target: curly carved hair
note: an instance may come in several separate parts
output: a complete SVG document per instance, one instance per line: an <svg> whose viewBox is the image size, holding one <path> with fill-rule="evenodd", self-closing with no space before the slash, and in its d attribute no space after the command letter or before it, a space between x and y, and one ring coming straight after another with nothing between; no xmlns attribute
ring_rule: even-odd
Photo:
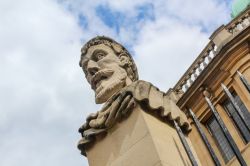
<svg viewBox="0 0 250 166"><path fill-rule="evenodd" d="M125 67L124 65L125 70L127 71L128 75L132 81L134 81L138 80L138 75L137 68L132 57L125 47L124 47L119 43L108 37L102 36L97 36L88 41L82 48L81 51L81 58L79 64L81 68L83 65L82 63L85 55L90 47L93 46L101 44L104 44L110 47L118 57L124 56L124 55L128 57L129 59L129 61Z"/></svg>

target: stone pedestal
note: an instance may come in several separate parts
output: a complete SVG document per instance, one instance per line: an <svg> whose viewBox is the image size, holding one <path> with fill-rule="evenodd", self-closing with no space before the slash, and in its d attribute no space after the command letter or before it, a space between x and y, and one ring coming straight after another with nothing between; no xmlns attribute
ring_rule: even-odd
<svg viewBox="0 0 250 166"><path fill-rule="evenodd" d="M175 129L171 126L166 123L161 121L155 117L143 111L138 105L129 117L113 127L104 138L97 137L96 142L91 146L86 149L87 156L90 166L184 166L191 165L188 157L181 143L177 133Z"/></svg>

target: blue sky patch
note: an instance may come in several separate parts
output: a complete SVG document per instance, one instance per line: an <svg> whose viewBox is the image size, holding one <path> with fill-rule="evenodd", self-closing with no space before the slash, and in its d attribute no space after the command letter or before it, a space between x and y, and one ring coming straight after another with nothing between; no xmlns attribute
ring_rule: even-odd
<svg viewBox="0 0 250 166"><path fill-rule="evenodd" d="M112 28L114 28L117 33L119 33L120 25L124 22L125 16L126 15L124 15L120 12L113 11L106 5L99 5L101 6L97 6L96 11L97 16L109 27Z"/></svg>
<svg viewBox="0 0 250 166"><path fill-rule="evenodd" d="M97 15L102 21L104 24L111 28L114 28L117 34L118 33L119 33L121 27L123 27L126 29L132 29L136 32L138 22L149 20L151 20L151 21L155 19L154 12L154 8L153 4L148 3L137 7L136 8L136 15L132 17L130 17L126 16L126 13L124 13L117 11L112 10L108 5L101 5L97 6L95 10Z"/></svg>
<svg viewBox="0 0 250 166"><path fill-rule="evenodd" d="M152 22L155 18L154 13L154 8L153 4L148 3L141 6L138 6L137 9L138 13L137 18L138 21L143 20L152 20Z"/></svg>
<svg viewBox="0 0 250 166"><path fill-rule="evenodd" d="M88 22L85 16L81 14L79 14L78 17L78 22L81 28L86 29L88 26Z"/></svg>

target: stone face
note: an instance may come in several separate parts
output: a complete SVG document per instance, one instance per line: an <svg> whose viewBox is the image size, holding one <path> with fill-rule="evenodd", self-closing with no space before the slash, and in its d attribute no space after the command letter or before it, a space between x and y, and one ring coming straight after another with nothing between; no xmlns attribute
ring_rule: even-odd
<svg viewBox="0 0 250 166"><path fill-rule="evenodd" d="M129 78L127 73L123 66L127 65L128 60L129 61L127 56L123 55L121 55L121 57L116 56L115 52L108 46L104 44L100 44L95 46L88 49L87 53L84 58L83 63L83 68L86 74L86 77L92 88L95 91L96 103L103 103L107 101L110 97L122 88L127 85L131 84L132 80Z"/></svg>
<svg viewBox="0 0 250 166"><path fill-rule="evenodd" d="M78 147L81 151L83 155L87 155L90 165L150 165L170 165L174 165L175 162L179 165L186 165L186 158L181 164L175 161L186 157L183 153L183 149L179 143L178 136L175 130L171 125L174 120L185 130L189 132L190 126L185 114L178 108L173 100L166 93L162 92L150 83L145 81L139 80L136 66L131 56L123 46L111 39L106 37L96 37L85 44L82 50L80 65L84 72L87 79L95 93L95 99L96 103L104 103L101 110L88 116L85 124L80 127L79 131L82 135L82 139L78 142Z"/></svg>

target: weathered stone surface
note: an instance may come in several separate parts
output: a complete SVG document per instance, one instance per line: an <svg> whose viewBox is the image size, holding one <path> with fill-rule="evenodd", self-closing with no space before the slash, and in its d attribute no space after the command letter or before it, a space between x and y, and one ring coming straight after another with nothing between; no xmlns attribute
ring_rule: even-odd
<svg viewBox="0 0 250 166"><path fill-rule="evenodd" d="M100 135L96 137L96 141L93 145L86 148L86 152L90 166L153 166L157 165L160 166L179 165L177 166L191 165L185 151L175 130L172 126L166 125L166 123L151 115L143 110L140 106L134 107L134 109L129 118L115 125L112 129L108 130L105 137L100 136Z"/></svg>

